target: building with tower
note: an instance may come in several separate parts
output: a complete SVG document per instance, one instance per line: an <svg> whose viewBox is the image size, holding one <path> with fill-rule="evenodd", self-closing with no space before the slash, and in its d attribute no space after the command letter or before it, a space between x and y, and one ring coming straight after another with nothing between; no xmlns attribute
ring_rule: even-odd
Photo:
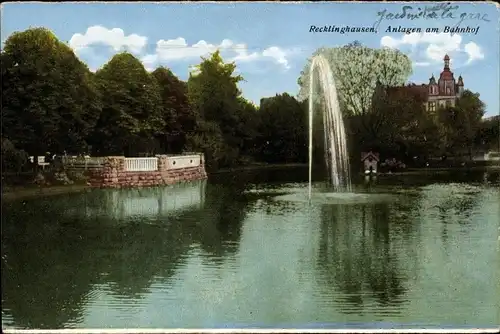
<svg viewBox="0 0 500 334"><path fill-rule="evenodd" d="M385 87L385 90L379 82L375 91L374 97L379 96L384 90L386 94L396 93L402 90L411 90L423 96L426 104L425 106L428 111L435 112L440 107L446 107L455 106L457 98L460 97L464 90L464 84L462 76L459 76L457 81L455 78L453 73L450 68L450 57L446 54L444 57L444 67L437 81L433 74L432 74L428 84L423 84L419 85L415 84L409 84L405 86L395 87Z"/></svg>
<svg viewBox="0 0 500 334"><path fill-rule="evenodd" d="M444 57L444 66L443 70L440 74L439 78L437 82L433 74L429 80L429 84L425 85L427 89L427 109L430 111L435 111L440 106L454 106L458 97L464 92L464 84L462 76L459 76L457 81L455 80L454 75L449 66L450 58L447 54Z"/></svg>

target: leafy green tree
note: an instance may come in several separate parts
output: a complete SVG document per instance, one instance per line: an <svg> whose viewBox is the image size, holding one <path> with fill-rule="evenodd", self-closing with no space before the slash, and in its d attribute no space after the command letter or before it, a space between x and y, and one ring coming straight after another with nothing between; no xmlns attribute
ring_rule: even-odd
<svg viewBox="0 0 500 334"><path fill-rule="evenodd" d="M3 136L10 140L15 147L35 155L43 154L48 151L58 153L65 151L80 152L87 148L86 140L97 120L100 110L100 96L92 76L86 65L79 60L68 46L58 40L53 33L44 28L34 28L21 32L16 32L9 36L1 53L2 97L2 128Z"/></svg>
<svg viewBox="0 0 500 334"><path fill-rule="evenodd" d="M373 124L372 129L376 128L378 130L368 134L371 141L376 143L380 150L385 151L389 154L403 158L409 159L413 156L425 156L439 151L439 134L437 124L432 115L427 112L425 108L426 94L425 90L420 86L410 84L402 87L388 87L374 99L373 111L367 115L368 122Z"/></svg>
<svg viewBox="0 0 500 334"><path fill-rule="evenodd" d="M187 97L187 84L176 77L168 68L162 67L155 69L152 74L155 78L158 84L163 104L163 117L165 124L165 134L161 141L161 146L165 152L173 153L177 153L181 152L186 144L186 134L194 130L196 123L196 117L191 111Z"/></svg>
<svg viewBox="0 0 500 334"><path fill-rule="evenodd" d="M238 115L239 121L236 130L236 134L239 141L238 148L242 159L253 159L257 153L256 140L259 134L259 129L262 120L259 118L258 109L253 103L248 101L242 97L238 97Z"/></svg>
<svg viewBox="0 0 500 334"><path fill-rule="evenodd" d="M458 100L457 103L457 108L459 109L460 113L459 112L461 122L460 122L457 131L462 134L462 136L458 136L467 150L470 160L472 160L474 143L476 136L481 126L481 121L485 113L485 104L481 101L479 93L474 93L469 90L465 90Z"/></svg>
<svg viewBox="0 0 500 334"><path fill-rule="evenodd" d="M482 120L476 135L475 144L479 149L487 151L489 150L500 151L500 116L496 116L488 118Z"/></svg>
<svg viewBox="0 0 500 334"><path fill-rule="evenodd" d="M133 156L143 153L156 153L159 149L157 138L165 135L165 123L164 110L158 84L155 78L147 72L141 62L130 53L121 53L116 55L100 70L96 74L103 97L103 108L94 133L94 145L101 154L123 154Z"/></svg>
<svg viewBox="0 0 500 334"><path fill-rule="evenodd" d="M8 139L2 138L1 141L2 165L2 172L20 172L24 169L29 165L28 159L28 155L25 151L17 149Z"/></svg>
<svg viewBox="0 0 500 334"><path fill-rule="evenodd" d="M448 150L449 153L454 155L466 153L472 161L473 150L477 135L481 127L481 120L485 112L485 104L481 101L478 93L474 93L466 89L457 101L455 107L441 108L438 112L438 116L443 126Z"/></svg>
<svg viewBox="0 0 500 334"><path fill-rule="evenodd" d="M233 63L224 63L218 50L212 54L210 58L202 58L202 62L194 68L196 73L191 72L188 82L188 97L191 108L198 119L198 126L201 131L205 131L204 135L208 141L212 140L209 134L214 135L213 140L219 141L222 137L223 143L212 144L207 147L224 147L223 151L219 150L217 154L213 152L205 152L210 159L216 159L215 165L222 167L228 166L236 162L239 155L239 149L242 144L238 132L240 121L240 116L238 112L241 108L241 93L237 85L243 78L238 75L233 75L237 65ZM197 137L196 133L192 136Z"/></svg>
<svg viewBox="0 0 500 334"><path fill-rule="evenodd" d="M198 118L196 130L188 134L186 140L186 151L199 151L204 152L207 172L211 172L215 171L221 167L227 165L228 156L227 151L230 149L225 142L219 126L214 122L208 122Z"/></svg>
<svg viewBox="0 0 500 334"><path fill-rule="evenodd" d="M257 144L260 150L260 158L266 162L277 163L303 162L307 161L307 122L305 105L301 103L287 93L283 93L274 97L262 99L259 110L259 115L261 119L260 133Z"/></svg>
<svg viewBox="0 0 500 334"><path fill-rule="evenodd" d="M323 55L327 60L333 73L340 105L345 115L368 114L371 110L372 98L378 83L384 86L398 86L404 84L408 79L412 72L411 60L404 54L398 50L386 48L378 49L369 48L356 41L342 47L326 48L321 48L315 51L305 66L298 80L300 88L299 99L304 100L309 97L310 72L313 56ZM318 102L323 92L316 90L314 102Z"/></svg>

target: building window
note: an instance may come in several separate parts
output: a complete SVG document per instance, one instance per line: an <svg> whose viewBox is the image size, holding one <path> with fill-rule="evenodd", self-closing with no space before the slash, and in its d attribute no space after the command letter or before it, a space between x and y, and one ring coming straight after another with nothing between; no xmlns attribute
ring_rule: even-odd
<svg viewBox="0 0 500 334"><path fill-rule="evenodd" d="M451 101L449 100L447 100L445 104L446 104L446 107L451 107L452 105Z"/></svg>
<svg viewBox="0 0 500 334"><path fill-rule="evenodd" d="M429 107L429 111L434 112L432 111L436 111L436 102L429 102L428 107Z"/></svg>
<svg viewBox="0 0 500 334"><path fill-rule="evenodd" d="M451 95L451 88L447 87L446 90L447 95Z"/></svg>

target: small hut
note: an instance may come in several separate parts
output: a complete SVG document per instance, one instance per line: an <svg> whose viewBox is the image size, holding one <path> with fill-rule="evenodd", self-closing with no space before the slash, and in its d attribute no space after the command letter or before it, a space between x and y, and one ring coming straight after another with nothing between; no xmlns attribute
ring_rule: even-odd
<svg viewBox="0 0 500 334"><path fill-rule="evenodd" d="M379 155L378 153L374 153L370 151L371 152L363 152L361 155L361 160L363 164L365 174L376 174L377 172L379 159Z"/></svg>

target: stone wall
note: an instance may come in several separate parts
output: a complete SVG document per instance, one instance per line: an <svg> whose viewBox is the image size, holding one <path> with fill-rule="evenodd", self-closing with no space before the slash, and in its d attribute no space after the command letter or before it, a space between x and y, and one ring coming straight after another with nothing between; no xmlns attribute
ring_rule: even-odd
<svg viewBox="0 0 500 334"><path fill-rule="evenodd" d="M188 166L184 168L171 168L174 164L172 163L178 159L182 161L186 160L184 156L174 156L158 155L158 169L155 171L146 171L138 172L125 170L125 157L121 156L113 156L105 157L102 168L92 172L89 182L92 187L101 188L118 188L141 187L168 185L188 181L198 180L207 178L207 174L205 170L203 155L194 156L190 156L190 160L194 158L200 159L194 166Z"/></svg>

